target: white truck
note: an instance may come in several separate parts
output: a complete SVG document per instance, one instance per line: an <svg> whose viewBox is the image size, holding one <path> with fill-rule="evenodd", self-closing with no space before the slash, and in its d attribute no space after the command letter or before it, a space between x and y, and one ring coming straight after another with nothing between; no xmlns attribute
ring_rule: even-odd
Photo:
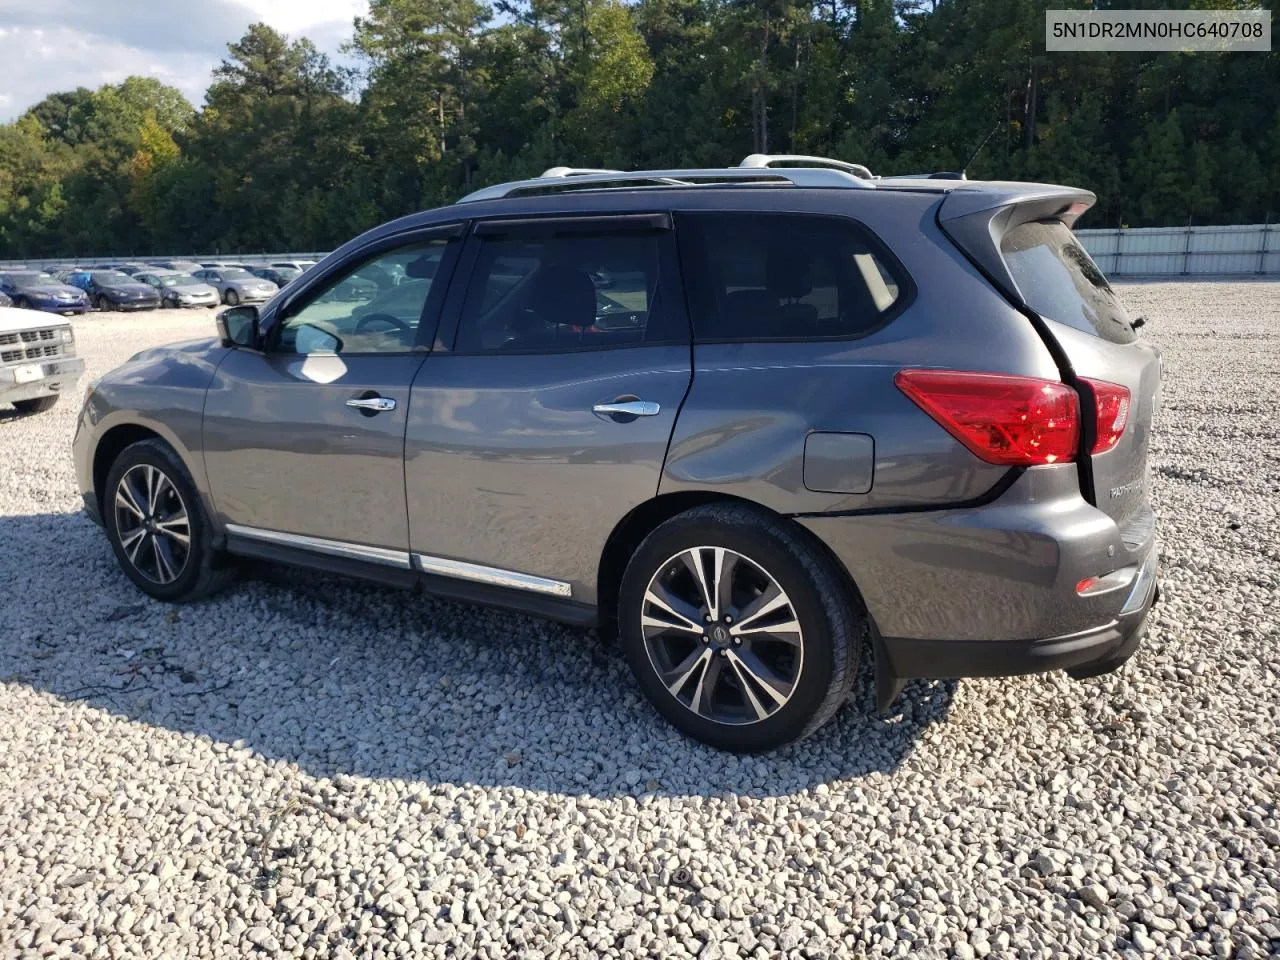
<svg viewBox="0 0 1280 960"><path fill-rule="evenodd" d="M84 371L84 360L75 356L75 344L72 324L66 318L36 310L0 307L0 404L11 403L22 413L38 413L52 408L62 393L72 388Z"/></svg>

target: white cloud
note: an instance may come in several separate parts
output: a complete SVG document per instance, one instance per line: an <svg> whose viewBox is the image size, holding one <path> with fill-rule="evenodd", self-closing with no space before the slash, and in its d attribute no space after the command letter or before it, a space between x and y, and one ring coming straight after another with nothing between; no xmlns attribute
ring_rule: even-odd
<svg viewBox="0 0 1280 960"><path fill-rule="evenodd" d="M237 0L251 10L254 16L285 32L300 32L316 25L340 22L349 27L353 18L367 11L367 3L362 0Z"/></svg>
<svg viewBox="0 0 1280 960"><path fill-rule="evenodd" d="M212 70L225 54L227 44L239 38L251 22L262 21L292 36L308 36L331 56L350 35L351 19L366 9L365 0L187 0L176 13L170 0L0 0L0 16L6 23L0 30L0 122L11 120L52 92L118 82L131 74L153 76L180 89L196 106L201 102Z"/></svg>

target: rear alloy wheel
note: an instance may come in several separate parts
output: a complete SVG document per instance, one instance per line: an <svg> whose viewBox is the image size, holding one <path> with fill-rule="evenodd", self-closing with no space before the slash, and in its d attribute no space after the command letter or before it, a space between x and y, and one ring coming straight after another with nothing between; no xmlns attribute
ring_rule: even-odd
<svg viewBox="0 0 1280 960"><path fill-rule="evenodd" d="M790 700L803 670L804 635L790 599L774 577L748 557L724 547L695 546L667 559L653 576L645 593L641 627L650 664L676 699L694 714L720 724L747 724L766 719Z"/></svg>
<svg viewBox="0 0 1280 960"><path fill-rule="evenodd" d="M232 289L227 289L225 296L225 303L230 306L238 306L240 299L236 291Z"/></svg>
<svg viewBox="0 0 1280 960"><path fill-rule="evenodd" d="M856 673L856 657L867 623L846 576L797 529L784 520L748 505L714 504L689 510L660 525L638 548L624 575L619 601L619 632L630 666L644 692L663 715L686 734L718 748L744 752L768 750L810 734L830 718L846 698Z"/></svg>
<svg viewBox="0 0 1280 960"><path fill-rule="evenodd" d="M110 469L105 487L101 492L104 524L121 568L138 587L156 599L179 602L200 599L228 584L235 572L212 547L211 529L192 481L179 457L161 440L147 440L128 446Z"/></svg>

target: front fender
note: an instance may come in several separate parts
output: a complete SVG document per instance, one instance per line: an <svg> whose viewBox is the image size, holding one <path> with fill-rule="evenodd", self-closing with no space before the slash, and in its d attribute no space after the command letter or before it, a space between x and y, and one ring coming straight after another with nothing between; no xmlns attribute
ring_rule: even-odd
<svg viewBox="0 0 1280 960"><path fill-rule="evenodd" d="M202 450L202 423L206 392L217 368L229 350L212 341L199 342L144 351L103 377L88 393L78 421L73 450L79 487L88 505L98 501L97 481L102 470L94 470L99 452L130 442L144 430L164 440L177 452L192 477L208 516L215 517Z"/></svg>

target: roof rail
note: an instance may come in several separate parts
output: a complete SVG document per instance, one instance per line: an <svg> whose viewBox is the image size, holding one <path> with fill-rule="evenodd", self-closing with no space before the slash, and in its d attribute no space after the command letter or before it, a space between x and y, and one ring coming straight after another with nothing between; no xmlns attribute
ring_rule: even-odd
<svg viewBox="0 0 1280 960"><path fill-rule="evenodd" d="M755 185L784 185L800 187L874 188L874 183L845 170L826 168L756 168L728 167L714 168L636 171L579 172L573 168L553 168L541 177L499 184L478 190L461 198L458 203L475 202L503 198L525 193L580 189L683 187ZM551 173L562 169L573 170L570 174Z"/></svg>
<svg viewBox="0 0 1280 960"><path fill-rule="evenodd" d="M738 165L742 168L774 168L775 164L792 163L801 164L807 167L827 168L841 170L865 180L875 179L870 170L864 165L828 158L804 155L785 155L753 154L748 156Z"/></svg>
<svg viewBox="0 0 1280 960"><path fill-rule="evenodd" d="M555 166L544 171L538 178L549 178L578 176L594 174L613 174L623 172L609 168L575 168L564 166Z"/></svg>
<svg viewBox="0 0 1280 960"><path fill-rule="evenodd" d="M919 180L923 179L952 180L968 180L965 171L939 171L941 172L885 176L878 179L885 180Z"/></svg>

